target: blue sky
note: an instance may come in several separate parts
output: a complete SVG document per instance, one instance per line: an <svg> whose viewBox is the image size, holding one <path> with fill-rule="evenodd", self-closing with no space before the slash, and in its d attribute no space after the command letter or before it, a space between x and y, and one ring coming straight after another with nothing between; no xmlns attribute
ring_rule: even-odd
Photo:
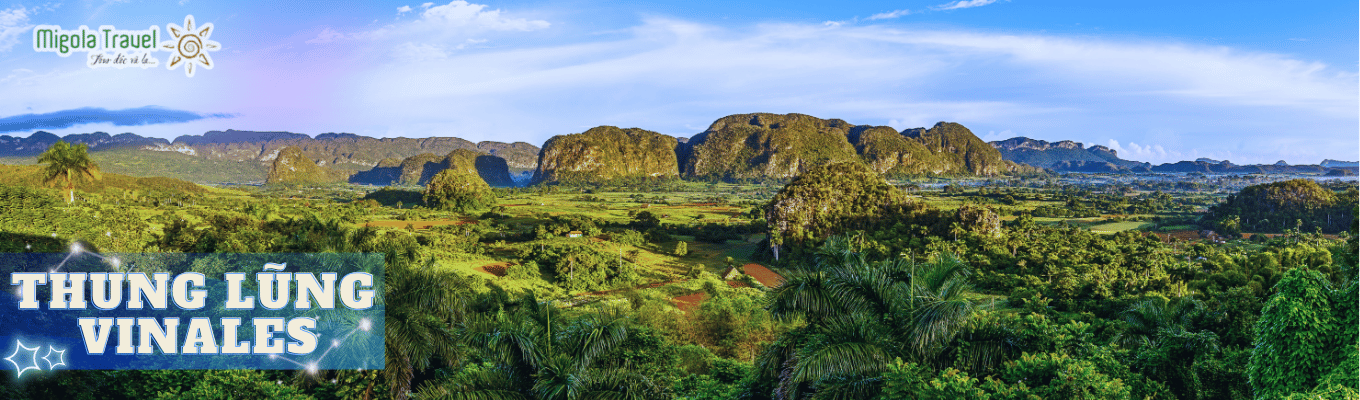
<svg viewBox="0 0 1360 400"><path fill-rule="evenodd" d="M679 136L695 135L721 116L750 112L801 113L899 129L959 121L987 141L1022 136L1046 140L1071 140L1114 147L1126 158L1159 163L1206 157L1244 162L1316 163L1325 158L1360 160L1359 10L1356 2L1174 1L1123 2L1000 0L821 2L561 1L433 2L236 2L103 0L0 3L0 130L22 137L55 116L51 131L60 134L104 131L170 138L220 129L285 130L304 133L347 132L383 137L457 136L470 140L524 141L539 144L554 135L580 132L597 125L633 126ZM33 25L114 26L124 30L183 23L186 13L215 27L210 38L223 46L211 55L216 66L187 78L181 69L88 69L80 55L64 58L31 49ZM129 117L129 108L156 111L148 118Z"/></svg>

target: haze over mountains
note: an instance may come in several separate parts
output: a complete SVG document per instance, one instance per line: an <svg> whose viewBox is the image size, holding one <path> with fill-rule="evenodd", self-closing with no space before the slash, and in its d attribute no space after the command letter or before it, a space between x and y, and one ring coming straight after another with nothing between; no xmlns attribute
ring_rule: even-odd
<svg viewBox="0 0 1360 400"><path fill-rule="evenodd" d="M1356 163L1325 159L1321 165L1290 165L1281 160L1273 164L1237 165L1225 160L1215 160L1202 158L1192 161L1184 161L1154 165L1149 163L1120 159L1116 151L1104 146L1097 145L1087 148L1081 143L1070 141L1049 142L1021 137L990 142L1008 160L1062 172L1109 173L1129 172L1134 173L1232 173L1239 174L1260 173L1354 175Z"/></svg>
<svg viewBox="0 0 1360 400"><path fill-rule="evenodd" d="M344 182L383 185L420 185L445 167L477 172L489 185L500 186L562 182L596 183L674 177L710 180L786 180L813 166L832 161L859 162L888 177L933 176L990 176L1054 172L1117 173L1289 173L1355 175L1355 161L1324 160L1321 165L1236 165L1231 162L1205 159L1157 165L1120 158L1114 149L1068 141L1049 142L1021 137L985 143L960 123L941 122L932 127L898 130L884 126L855 125L839 119L823 119L808 115L755 113L724 116L693 137L674 137L643 129L600 126L581 133L554 136L540 148L529 143L473 142L454 137L404 138L375 138L346 133L325 133L314 137L292 132L214 131L167 140L128 133L112 135L102 132L58 136L40 130L27 137L0 136L0 155L15 163L37 155L59 140L88 145L94 157L111 172L142 176L165 175L205 183L230 182L307 183Z"/></svg>

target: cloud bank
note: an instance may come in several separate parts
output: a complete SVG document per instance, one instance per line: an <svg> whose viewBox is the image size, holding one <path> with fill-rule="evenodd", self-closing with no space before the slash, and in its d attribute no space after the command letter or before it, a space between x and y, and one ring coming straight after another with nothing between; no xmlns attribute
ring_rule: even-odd
<svg viewBox="0 0 1360 400"><path fill-rule="evenodd" d="M941 10L948 10L970 8L985 6L995 3L998 0L961 0L945 4L934 7L934 9Z"/></svg>
<svg viewBox="0 0 1360 400"><path fill-rule="evenodd" d="M136 126L186 122L214 118L231 118L236 115L218 113L202 114L153 106L119 110L109 110L101 108L82 108L38 114L26 114L0 118L0 132L23 131L41 129L63 129L86 124L109 123L115 126Z"/></svg>

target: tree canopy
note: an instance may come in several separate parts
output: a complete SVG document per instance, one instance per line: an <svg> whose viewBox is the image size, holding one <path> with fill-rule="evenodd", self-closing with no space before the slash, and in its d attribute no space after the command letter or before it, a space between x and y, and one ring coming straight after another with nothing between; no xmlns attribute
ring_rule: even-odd
<svg viewBox="0 0 1360 400"><path fill-rule="evenodd" d="M435 175L427 185L423 198L427 205L433 208L445 209L460 212L468 212L484 209L495 204L495 196L490 187L480 176L464 171L452 169L447 169Z"/></svg>
<svg viewBox="0 0 1360 400"><path fill-rule="evenodd" d="M99 167L90 157L88 153L88 148L85 144L71 145L63 141L58 141L38 157L37 163L47 164L44 170L45 179L48 183L59 181L63 183L69 194L68 202L74 202L74 190L76 181L85 179L96 180L102 176Z"/></svg>

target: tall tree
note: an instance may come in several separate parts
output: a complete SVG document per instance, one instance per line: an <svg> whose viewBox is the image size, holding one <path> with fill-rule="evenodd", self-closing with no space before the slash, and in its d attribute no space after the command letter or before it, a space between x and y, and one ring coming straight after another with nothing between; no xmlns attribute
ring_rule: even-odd
<svg viewBox="0 0 1360 400"><path fill-rule="evenodd" d="M1355 394L1357 347L1355 304L1357 300L1355 283L1349 283L1339 289L1332 289L1326 279L1318 272L1302 268L1288 270L1274 288L1275 292L1267 302L1258 321L1255 347L1248 366L1248 376L1257 398L1281 398L1297 393L1325 394L1327 398L1352 398Z"/></svg>
<svg viewBox="0 0 1360 400"><path fill-rule="evenodd" d="M412 246L395 243L384 249L387 254L385 285L386 315L384 319L385 337L385 373L394 399L406 400L416 372L428 368L435 357L454 363L460 354L460 347L451 328L453 323L466 319L462 298L457 295L458 290L469 290L463 277L452 271L433 268L432 261L421 265Z"/></svg>
<svg viewBox="0 0 1360 400"><path fill-rule="evenodd" d="M101 178L100 167L89 157L87 145L83 144L73 146L63 141L58 141L38 157L37 162L41 164L48 164L44 169L45 181L50 183L60 181L64 184L63 188L68 189L68 203L74 202L75 181L84 179L97 180Z"/></svg>
<svg viewBox="0 0 1360 400"><path fill-rule="evenodd" d="M769 309L777 318L801 317L809 321L807 326L768 347L757 361L757 367L780 382L774 396L781 399L818 398L871 398L879 391L879 377L895 358L932 363L962 326L974 315L978 307L966 298L970 268L954 255L940 254L923 263L901 258L870 262L852 250L851 241L840 237L831 237L818 253L822 260L815 266L803 266L768 294Z"/></svg>

